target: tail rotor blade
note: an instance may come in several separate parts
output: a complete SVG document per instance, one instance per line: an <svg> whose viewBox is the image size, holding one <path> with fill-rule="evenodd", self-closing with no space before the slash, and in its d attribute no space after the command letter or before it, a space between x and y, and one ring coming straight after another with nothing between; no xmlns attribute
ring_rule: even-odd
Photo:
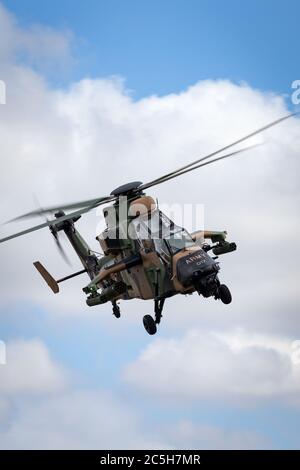
<svg viewBox="0 0 300 470"><path fill-rule="evenodd" d="M56 246L59 252L66 263L70 266L71 264L69 259L66 254L65 250L64 250L60 241L58 232L55 225L52 226L50 221L49 218L45 215L46 213L44 209L41 205L36 195L34 197L38 210L35 212L39 212L40 216L45 220L45 222L50 224L49 227L50 231L52 234L55 241Z"/></svg>
<svg viewBox="0 0 300 470"><path fill-rule="evenodd" d="M53 231L50 229L53 235L56 245L57 248L62 257L66 263L70 266L71 266L71 263L60 241L59 236L57 231L53 230Z"/></svg>

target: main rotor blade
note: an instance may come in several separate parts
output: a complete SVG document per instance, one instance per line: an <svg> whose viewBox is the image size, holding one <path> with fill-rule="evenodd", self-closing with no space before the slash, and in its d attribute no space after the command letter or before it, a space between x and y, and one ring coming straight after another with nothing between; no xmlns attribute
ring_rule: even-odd
<svg viewBox="0 0 300 470"><path fill-rule="evenodd" d="M66 221L88 212L93 209L97 207L99 205L101 205L101 203L97 204L95 204L81 209L53 220L49 220L43 223L38 225L9 236L4 238L0 239L0 243L2 243L11 239L13 239L32 232L43 228L48 227L54 226L54 227L64 221Z"/></svg>
<svg viewBox="0 0 300 470"><path fill-rule="evenodd" d="M161 182L167 181L166 177L167 178L175 176L181 172L185 170L218 154L228 149L233 146L238 144L276 125L280 123L289 118L299 114L299 111L285 116L278 119L252 132L230 144L227 145L213 152L190 163L172 172L166 174L141 186L142 187L138 188L142 190L160 183Z"/></svg>
<svg viewBox="0 0 300 470"><path fill-rule="evenodd" d="M20 236L25 235L28 233L41 229L45 227L49 227L49 222L45 222L45 223L37 225L37 226L27 229L12 235L8 236L4 238L0 239L0 243L2 243L11 239L16 238Z"/></svg>
<svg viewBox="0 0 300 470"><path fill-rule="evenodd" d="M205 162L199 164L191 168L188 168L180 172L170 176L160 181L154 182L146 186L148 188L165 182L169 180L182 175L189 172L202 167L230 157L232 157L262 145L264 144L262 143L258 144L255 144L235 151L230 153Z"/></svg>
<svg viewBox="0 0 300 470"><path fill-rule="evenodd" d="M53 213L62 210L69 210L73 209L84 208L88 206L97 206L106 202L108 202L114 199L110 196L106 196L108 197L104 197L93 199L87 200L75 203L65 204L67 205L56 206L45 208L40 208L36 210L29 212L8 221L11 222L26 219L31 217L38 216L49 213Z"/></svg>

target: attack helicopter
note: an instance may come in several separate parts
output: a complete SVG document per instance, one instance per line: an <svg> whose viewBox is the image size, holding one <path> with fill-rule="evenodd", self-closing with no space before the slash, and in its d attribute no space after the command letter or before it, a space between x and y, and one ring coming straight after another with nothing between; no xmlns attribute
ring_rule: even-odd
<svg viewBox="0 0 300 470"><path fill-rule="evenodd" d="M1 243L46 227L50 229L60 251L65 256L59 238L59 232L64 232L79 258L84 269L56 280L39 261L32 263L55 295L59 292L61 283L84 273L89 276L90 282L82 289L86 296L86 304L90 307L111 302L114 316L120 318L120 308L118 304L119 300L141 299L154 301L154 316L146 315L142 318L145 329L150 335L155 334L161 321L163 309L166 299L178 294L192 294L196 292L205 298L211 297L228 305L233 300L229 288L219 280L219 256L236 250L236 243L227 241L227 231L215 231L201 230L191 233L184 228L177 225L162 212L153 198L144 191L148 189L210 164L238 155L261 144L248 146L217 157L218 155L298 113L293 113L276 120L228 145L145 184L139 181L124 184L111 192L109 196L97 198L66 205L35 210L14 219L19 220L51 213L55 217L43 223L1 239ZM80 216L102 205L106 205L103 211L106 224L105 230L96 237L104 253L99 254L90 248L75 226Z"/></svg>

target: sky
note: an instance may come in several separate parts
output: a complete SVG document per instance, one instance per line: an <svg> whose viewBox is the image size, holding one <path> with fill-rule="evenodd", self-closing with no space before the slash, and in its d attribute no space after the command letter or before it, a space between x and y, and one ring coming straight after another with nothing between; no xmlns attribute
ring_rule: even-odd
<svg viewBox="0 0 300 470"><path fill-rule="evenodd" d="M84 77L123 76L127 86L137 98L154 94L162 95L180 91L200 80L211 79L229 79L238 83L245 81L250 83L252 87L290 94L290 83L298 73L297 61L298 51L299 3L295 0L284 1L272 0L242 2L238 0L213 4L208 0L181 0L149 1L129 0L125 2L118 0L105 1L89 0L82 2L68 0L44 2L42 8L38 0L23 2L19 0L9 0L4 4L16 14L21 25L43 24L61 30L68 30L73 36L74 67L71 72L56 76L57 83L66 84L71 80Z"/></svg>
<svg viewBox="0 0 300 470"><path fill-rule="evenodd" d="M60 259L47 230L1 245L1 268L0 341L5 341L7 365L0 365L0 448L164 448L172 449L195 448L299 448L300 389L299 320L299 253L295 248L299 231L299 118L293 118L263 135L266 145L240 158L207 168L156 188L153 194L170 215L173 204L203 204L205 228L228 231L230 241L236 241L239 251L221 258L221 277L232 290L233 302L229 307L207 298L176 296L166 302L165 314L157 335L149 338L142 326L142 317L154 309L150 301L121 302L121 319L114 318L108 305L88 309L81 289L88 281L84 276L65 284L58 296L53 295L34 271L32 261L41 260L55 277L69 274L70 268ZM36 195L43 206L109 194L112 189L129 180L149 180L222 146L297 108L292 101L292 83L300 78L296 60L299 7L296 1L209 2L205 1L101 1L71 2L66 0L47 2L6 0L0 4L0 79L6 83L6 105L0 104L1 174L0 218L3 222L36 206ZM77 226L94 250L99 250L95 237L104 225L100 211L82 218ZM20 224L0 226L2 236L22 228ZM80 265L63 239L74 272Z"/></svg>

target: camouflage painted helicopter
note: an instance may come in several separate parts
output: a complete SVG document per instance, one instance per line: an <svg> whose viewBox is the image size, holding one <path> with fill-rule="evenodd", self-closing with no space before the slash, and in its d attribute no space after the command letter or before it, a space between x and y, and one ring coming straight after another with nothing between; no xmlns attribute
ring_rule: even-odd
<svg viewBox="0 0 300 470"><path fill-rule="evenodd" d="M2 242L18 237L45 227L49 228L55 239L59 249L64 254L58 236L60 230L65 233L83 265L83 269L56 281L38 260L34 265L54 293L58 293L60 283L86 272L90 278L89 284L83 288L88 307L111 302L114 316L120 318L120 309L116 301L136 298L154 300L154 318L150 315L145 315L142 320L146 331L151 335L155 334L162 317L163 308L166 299L177 294L191 294L196 292L204 297L213 297L228 305L231 301L231 293L226 285L220 283L218 276L219 264L216 260L218 256L236 250L236 244L226 241L226 231L214 231L200 230L191 234L185 229L177 225L160 211L152 197L145 194L145 190L204 166L239 154L257 145L252 145L215 158L213 157L277 124L294 115L289 114L220 149L174 171L145 184L138 181L122 185L111 192L110 196L97 198L72 204L33 211L13 220L46 214L54 214L54 219L0 240ZM83 214L102 205L110 204L103 209L107 229L97 237L104 254L99 256L91 249L76 229L75 224ZM66 215L65 210L75 210ZM210 250L216 256L209 256Z"/></svg>

